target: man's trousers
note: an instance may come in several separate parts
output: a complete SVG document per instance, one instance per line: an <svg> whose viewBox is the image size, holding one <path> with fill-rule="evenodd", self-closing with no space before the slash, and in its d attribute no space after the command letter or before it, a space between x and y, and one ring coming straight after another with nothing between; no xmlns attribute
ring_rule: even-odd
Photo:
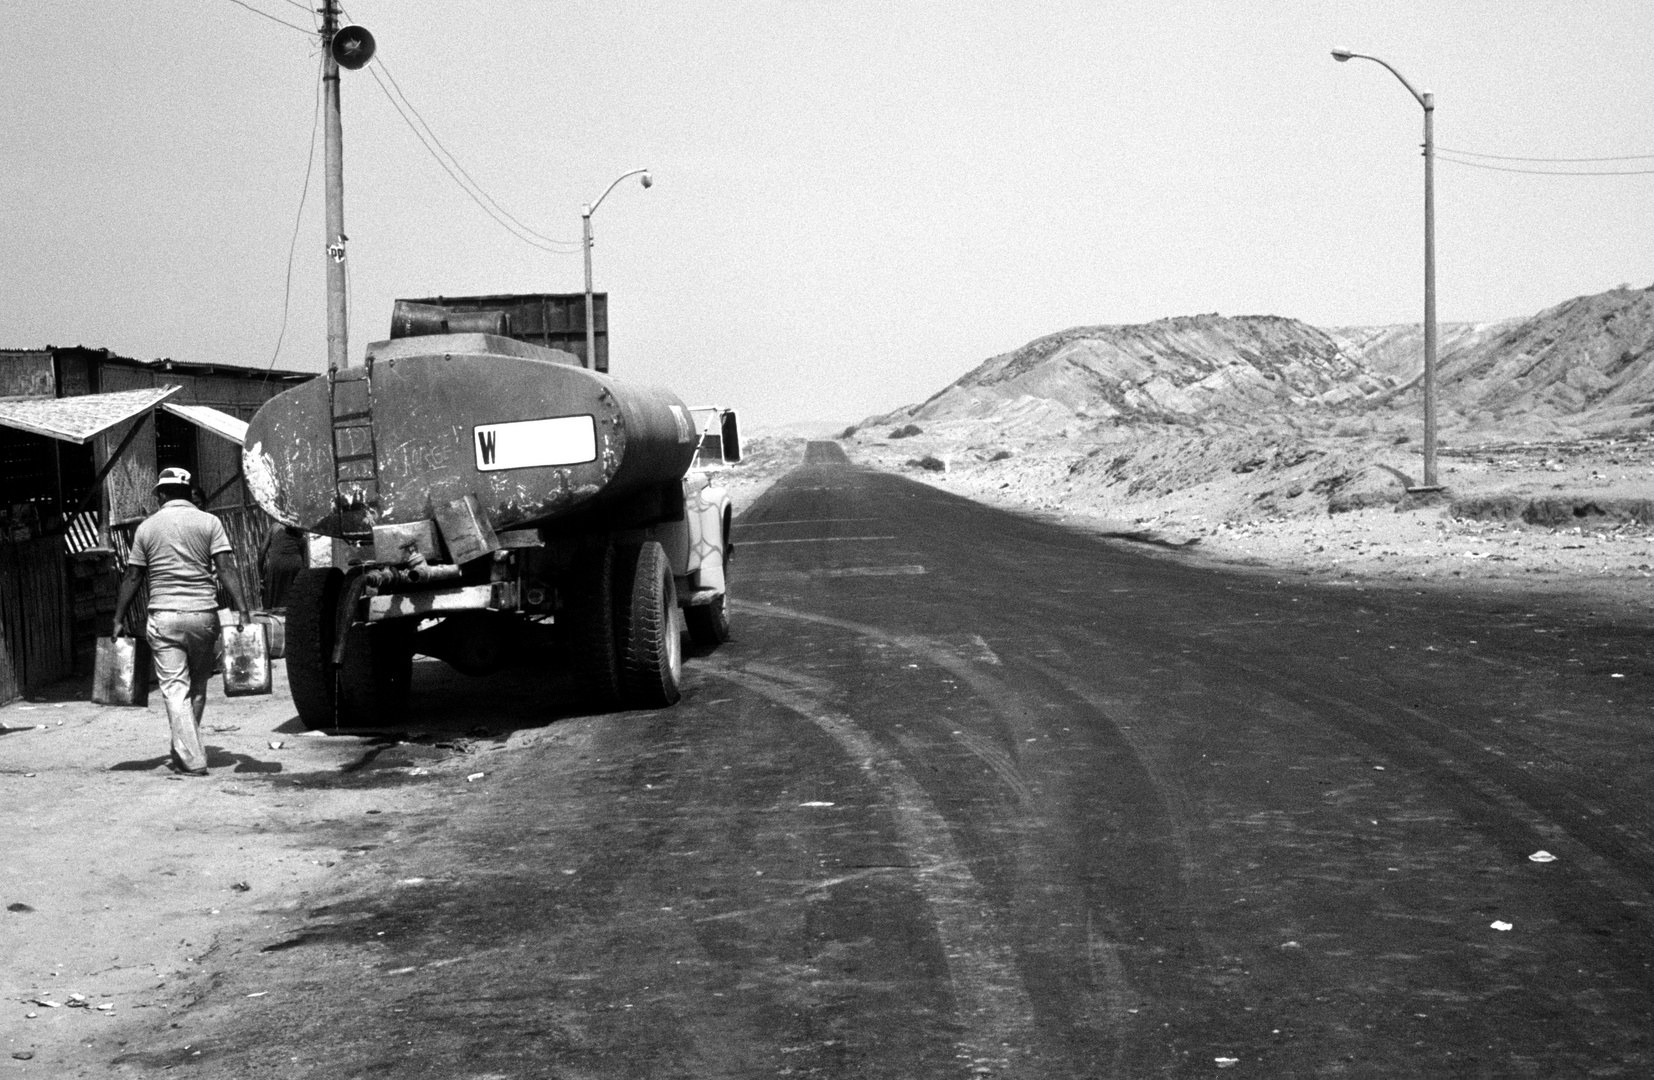
<svg viewBox="0 0 1654 1080"><path fill-rule="evenodd" d="M157 680L165 705L171 729L172 760L178 768L188 771L204 770L208 764L200 736L200 727L205 708L208 684L215 665L220 625L217 611L182 612L174 611L150 611L145 633L152 653Z"/></svg>

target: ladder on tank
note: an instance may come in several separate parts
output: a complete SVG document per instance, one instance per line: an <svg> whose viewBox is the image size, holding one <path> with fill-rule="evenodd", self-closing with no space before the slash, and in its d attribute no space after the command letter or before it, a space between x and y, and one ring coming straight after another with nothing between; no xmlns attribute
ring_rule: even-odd
<svg viewBox="0 0 1654 1080"><path fill-rule="evenodd" d="M335 504L343 537L354 542L370 541L379 505L380 483L372 399L372 370L370 366L346 372L329 371L330 424L335 478Z"/></svg>

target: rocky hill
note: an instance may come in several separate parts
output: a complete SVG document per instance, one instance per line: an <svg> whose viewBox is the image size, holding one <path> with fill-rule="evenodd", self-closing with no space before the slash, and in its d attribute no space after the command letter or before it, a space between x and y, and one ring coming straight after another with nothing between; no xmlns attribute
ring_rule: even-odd
<svg viewBox="0 0 1654 1080"><path fill-rule="evenodd" d="M1205 420L1243 422L1260 417L1276 418L1305 401L1366 380L1365 393L1379 392L1395 383L1376 381L1326 333L1295 320L1271 316L1226 317L1215 314L1170 318L1143 325L1081 327L1046 336L1012 352L989 359L926 402L873 421L923 422L950 419L994 419L1030 435L1070 424L1197 424Z"/></svg>
<svg viewBox="0 0 1654 1080"><path fill-rule="evenodd" d="M1255 426L1380 431L1417 416L1423 335L1418 325L1320 329L1286 317L1210 315L1167 318L1147 324L1080 327L1056 333L987 360L925 402L868 419L863 426L974 427L986 422L1002 435L1027 439L1165 424L1213 430ZM1528 318L1490 324L1445 324L1439 329L1439 386L1443 435L1515 438L1647 430L1654 415L1654 290L1619 289L1569 301Z"/></svg>
<svg viewBox="0 0 1654 1080"><path fill-rule="evenodd" d="M1390 325L1326 328L1326 332L1343 351L1363 367L1400 383L1401 389L1410 389L1422 375L1423 339L1422 324ZM1438 325L1438 361L1444 362L1483 343L1522 320L1508 320L1496 323L1442 323Z"/></svg>
<svg viewBox="0 0 1654 1080"><path fill-rule="evenodd" d="M1482 432L1573 432L1597 434L1647 430L1654 419L1654 290L1623 289L1575 298L1524 320L1502 326L1499 332L1442 360L1439 391L1449 424Z"/></svg>

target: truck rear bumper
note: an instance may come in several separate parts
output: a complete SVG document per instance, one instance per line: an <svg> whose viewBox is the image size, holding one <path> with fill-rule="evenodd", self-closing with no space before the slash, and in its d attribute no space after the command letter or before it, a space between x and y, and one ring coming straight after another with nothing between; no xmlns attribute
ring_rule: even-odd
<svg viewBox="0 0 1654 1080"><path fill-rule="evenodd" d="M366 599L365 621L374 622L417 616L440 616L462 611L483 610L515 611L519 609L519 586L515 580L453 587L426 591L375 596Z"/></svg>

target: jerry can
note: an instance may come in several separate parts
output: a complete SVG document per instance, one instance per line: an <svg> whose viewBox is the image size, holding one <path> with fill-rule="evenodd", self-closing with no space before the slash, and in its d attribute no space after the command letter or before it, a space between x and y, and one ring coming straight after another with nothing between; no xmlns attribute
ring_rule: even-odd
<svg viewBox="0 0 1654 1080"><path fill-rule="evenodd" d="M147 643L140 638L129 637L99 637L96 642L94 677L91 700L94 704L147 707L151 663Z"/></svg>
<svg viewBox="0 0 1654 1080"><path fill-rule="evenodd" d="M285 615L262 611L253 611L252 616L255 623L263 626L266 632L266 641L269 660L282 659L285 655Z"/></svg>
<svg viewBox="0 0 1654 1080"><path fill-rule="evenodd" d="M266 632L262 624L254 621L244 626L224 625L220 630L225 696L240 696L272 693L272 683Z"/></svg>

